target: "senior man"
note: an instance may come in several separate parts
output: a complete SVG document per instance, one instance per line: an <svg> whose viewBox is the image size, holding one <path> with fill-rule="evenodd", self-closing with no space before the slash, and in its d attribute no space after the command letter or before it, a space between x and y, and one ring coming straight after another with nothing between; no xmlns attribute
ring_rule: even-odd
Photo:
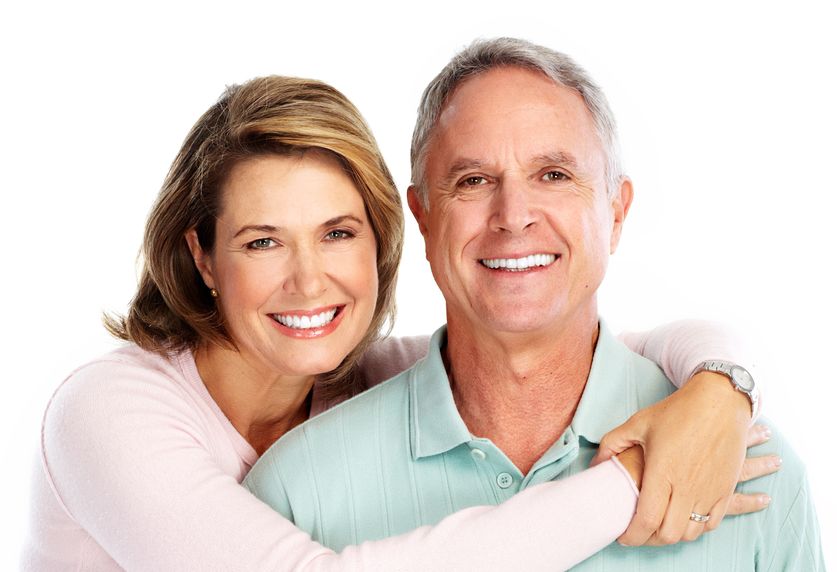
<svg viewBox="0 0 837 572"><path fill-rule="evenodd" d="M247 485L320 541L334 548L432 523L461 508L481 504L497 504L523 488L585 470L606 432L639 410L668 396L672 386L657 367L623 347L599 320L596 295L632 201L633 188L619 166L613 121L605 98L583 71L564 55L517 39L477 42L455 57L425 91L413 144L414 185L408 191L409 204L423 234L433 275L446 300L447 325L432 336L428 356L408 371L309 422L280 441L251 472ZM803 466L777 432L759 453L780 452L785 464L781 472L744 485L742 491L764 490L775 499L769 511L724 520L719 530L692 543L634 548L613 544L577 566L578 570L818 570L823 566L818 530ZM536 522L531 527L549 527L549 522ZM693 511L692 521L706 520Z"/></svg>

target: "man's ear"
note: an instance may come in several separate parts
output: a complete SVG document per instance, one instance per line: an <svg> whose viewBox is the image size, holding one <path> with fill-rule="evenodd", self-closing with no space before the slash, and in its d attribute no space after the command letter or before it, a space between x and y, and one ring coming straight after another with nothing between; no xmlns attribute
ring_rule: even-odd
<svg viewBox="0 0 837 572"><path fill-rule="evenodd" d="M426 218L427 214L421 199L415 185L410 185L407 192L408 205L419 227L421 233L426 240L427 237L427 227Z"/></svg>
<svg viewBox="0 0 837 572"><path fill-rule="evenodd" d="M193 228L186 232L184 236L187 242L188 246L196 267L207 287L211 289L216 287L214 279L211 259L208 253L205 252L201 246L195 229Z"/></svg>
<svg viewBox="0 0 837 572"><path fill-rule="evenodd" d="M619 189L615 195L611 200L611 206L613 210L613 224L610 245L610 253L614 254L621 238L621 233L624 221L627 216L633 200L633 188L631 180L627 177L623 177L621 181Z"/></svg>

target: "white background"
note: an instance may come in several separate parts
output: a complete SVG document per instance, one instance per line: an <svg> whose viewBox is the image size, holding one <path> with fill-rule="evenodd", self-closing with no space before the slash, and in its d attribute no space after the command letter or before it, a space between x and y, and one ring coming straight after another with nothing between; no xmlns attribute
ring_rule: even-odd
<svg viewBox="0 0 837 572"><path fill-rule="evenodd" d="M766 413L778 422L808 464L828 561L837 567L837 497L833 489L832 417L837 400L834 367L837 280L832 255L837 186L833 175L836 154L835 17L827 9L796 3L792 11L763 2L693 3L677 7L629 2L514 2L389 3L376 7L347 3L172 3L164 9L149 4L27 3L25 8L3 8L0 17L2 220L0 227L0 306L3 318L3 394L0 404L2 543L0 570L15 568L27 505L28 481L40 414L51 391L73 367L115 346L99 323L103 310L122 311L133 293L143 222L169 164L190 126L228 84L270 73L320 78L340 88L364 112L403 192L409 182L408 145L420 91L453 53L475 37L520 36L568 53L589 69L606 90L619 122L626 165L635 182L636 200L601 295L602 311L614 329L639 329L683 316L719 319L738 326L757 348L757 372L768 387ZM410 220L400 284L398 333L429 333L443 321L443 307L425 263L418 234Z"/></svg>

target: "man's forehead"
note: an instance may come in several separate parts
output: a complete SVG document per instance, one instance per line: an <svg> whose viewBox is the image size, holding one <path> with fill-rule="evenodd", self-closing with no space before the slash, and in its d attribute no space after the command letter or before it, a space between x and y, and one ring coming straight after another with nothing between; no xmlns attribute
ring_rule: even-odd
<svg viewBox="0 0 837 572"><path fill-rule="evenodd" d="M514 66L500 66L466 78L458 85L446 99L440 112L437 126L449 123L457 117L474 109L475 102L484 110L491 110L501 113L506 109L520 104L524 101L539 98L547 100L558 109L568 108L577 111L589 113L580 94L574 89L556 82L541 72Z"/></svg>
<svg viewBox="0 0 837 572"><path fill-rule="evenodd" d="M444 162L446 172L470 166L478 167L497 158L498 153L514 154L516 161L530 163L575 164L586 162L586 155L601 153L601 147L592 117L580 95L574 90L555 83L543 74L520 68L504 67L491 70L465 80L445 103L428 149L429 154Z"/></svg>

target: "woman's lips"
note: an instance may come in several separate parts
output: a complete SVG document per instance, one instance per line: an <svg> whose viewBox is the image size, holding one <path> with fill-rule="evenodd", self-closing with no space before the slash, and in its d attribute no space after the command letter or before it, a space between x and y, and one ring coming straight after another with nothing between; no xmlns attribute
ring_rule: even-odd
<svg viewBox="0 0 837 572"><path fill-rule="evenodd" d="M333 332L339 325L344 314L345 305L334 306L307 311L293 311L270 314L272 321L278 330L285 335L295 338L313 338L325 336Z"/></svg>

